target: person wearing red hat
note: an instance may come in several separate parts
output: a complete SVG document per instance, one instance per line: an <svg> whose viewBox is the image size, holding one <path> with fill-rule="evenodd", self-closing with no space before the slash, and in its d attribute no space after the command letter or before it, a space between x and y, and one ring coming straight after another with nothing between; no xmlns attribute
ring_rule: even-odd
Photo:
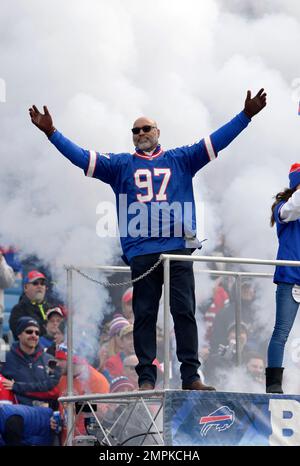
<svg viewBox="0 0 300 466"><path fill-rule="evenodd" d="M16 329L18 320L22 317L27 316L35 319L39 323L41 335L46 335L47 310L54 307L54 306L47 302L46 298L47 284L46 276L42 273L36 270L29 271L24 281L24 293L21 297L19 303L14 306L10 314L9 325L15 339L17 339Z"/></svg>
<svg viewBox="0 0 300 466"><path fill-rule="evenodd" d="M74 392L75 393L80 395L90 393L109 393L109 384L106 378L87 362L85 358L75 353L72 358L73 362ZM55 353L55 357L62 374L57 388L61 397L67 387L67 348L64 344L60 344Z"/></svg>
<svg viewBox="0 0 300 466"><path fill-rule="evenodd" d="M283 393L282 386L282 381L284 368L282 367L285 345L293 324L299 307L300 299L300 267L295 267L277 266L274 275L274 282L277 286L276 295L276 315L275 324L271 339L268 348L268 367L266 367L266 393ZM287 260L300 261L300 163L295 163L290 167L289 178L289 187L277 194L271 209L271 226L273 227L276 223L279 246L276 260Z"/></svg>

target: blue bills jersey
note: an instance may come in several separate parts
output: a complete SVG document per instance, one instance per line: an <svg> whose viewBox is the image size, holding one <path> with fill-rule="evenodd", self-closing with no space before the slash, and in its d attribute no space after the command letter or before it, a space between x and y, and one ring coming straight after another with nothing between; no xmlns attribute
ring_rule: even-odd
<svg viewBox="0 0 300 466"><path fill-rule="evenodd" d="M129 263L133 257L146 254L163 252L185 248L190 240L196 236L196 218L192 179L198 170L217 157L219 151L225 148L248 124L250 119L242 112L232 120L209 136L202 139L194 144L164 151L159 145L151 155L138 150L134 153L106 154L90 150L84 150L66 138L58 131L54 132L50 139L57 149L73 163L84 170L86 176L96 178L110 185L115 193L116 199L121 245L123 250L125 262Z"/></svg>

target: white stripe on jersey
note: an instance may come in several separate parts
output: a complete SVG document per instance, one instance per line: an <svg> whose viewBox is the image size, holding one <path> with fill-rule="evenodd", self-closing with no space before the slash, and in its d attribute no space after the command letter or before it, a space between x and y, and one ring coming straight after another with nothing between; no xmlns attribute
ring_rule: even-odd
<svg viewBox="0 0 300 466"><path fill-rule="evenodd" d="M94 151L89 151L90 155L89 164L86 176L91 177L93 177L96 164L96 152Z"/></svg>
<svg viewBox="0 0 300 466"><path fill-rule="evenodd" d="M216 155L209 136L208 136L204 138L204 140L205 144L208 155L211 161L215 159L216 157Z"/></svg>

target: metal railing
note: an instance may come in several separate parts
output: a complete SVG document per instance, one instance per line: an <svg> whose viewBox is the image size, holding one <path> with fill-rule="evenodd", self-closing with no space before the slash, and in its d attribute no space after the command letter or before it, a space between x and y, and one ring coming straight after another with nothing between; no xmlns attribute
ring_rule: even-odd
<svg viewBox="0 0 300 466"><path fill-rule="evenodd" d="M165 339L164 352L164 388L169 389L169 378L170 356L169 342L170 322L170 263L172 260L194 262L208 262L236 264L284 266L300 266L300 261L267 260L244 258L235 258L215 256L190 256L182 255L162 254L161 257L163 259L164 275L164 335ZM237 357L240 358L240 323L241 325L240 317L241 315L240 310L240 306L236 306L236 333ZM241 300L240 291L240 286L239 288L237 297L239 304Z"/></svg>
<svg viewBox="0 0 300 466"><path fill-rule="evenodd" d="M162 254L161 256L164 269L164 313L163 317L164 327L164 370L163 389L169 389L170 357L170 264L172 260L194 262L208 262L234 264L263 265L278 266L291 266L295 267L300 266L300 261L266 260L246 258L237 258L214 256L192 256L182 255ZM72 437L69 435L72 430L72 415L73 417L72 403L80 399L73 394L73 367L72 363L73 343L73 313L72 298L73 266L66 266L67 274L67 304L69 311L67 322L67 346L68 350L67 369L67 396L60 399L68 403L67 412L68 445L72 445ZM242 277L270 277L274 274L263 273L201 270L197 273L209 273L213 275L230 275L236 277L236 291L238 303L236 307L235 321L236 325L237 364L240 364L240 349L241 299L240 290ZM97 266L81 265L76 268L85 268L107 272L130 272L130 267L114 266ZM93 395L89 395L88 398L93 400Z"/></svg>

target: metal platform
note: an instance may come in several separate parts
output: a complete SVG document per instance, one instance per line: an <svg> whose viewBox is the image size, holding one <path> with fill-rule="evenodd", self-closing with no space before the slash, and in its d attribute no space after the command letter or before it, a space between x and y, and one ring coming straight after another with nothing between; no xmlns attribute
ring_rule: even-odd
<svg viewBox="0 0 300 466"><path fill-rule="evenodd" d="M81 408L77 415L81 415L86 405L89 409L89 424L87 428L88 433L94 440L94 444L112 446L138 446L145 445L157 446L161 445L172 446L222 446L226 445L243 446L266 446L270 445L289 446L300 446L300 395L272 395L244 393L174 390L162 390L126 392L104 395L92 395L65 397L60 398L61 402L82 403ZM74 417L72 430L69 435L73 436L72 444L80 444L76 435ZM93 405L96 401L102 408L102 416L97 415ZM104 405L109 408L103 410Z"/></svg>
<svg viewBox="0 0 300 466"><path fill-rule="evenodd" d="M127 446L158 445L164 445L163 430L163 407L166 390L155 390L151 391L138 391L109 394L105 395L101 394L86 395L82 396L62 397L59 401L76 403L78 408L76 413L73 417L72 428L64 444L89 445L89 439L84 439L82 435L77 436L76 429L76 422L79 416L85 416L85 421L87 434L93 437L95 445L118 446L123 445ZM100 407L100 415L96 410L97 406ZM89 411L89 413L84 413L84 411Z"/></svg>

